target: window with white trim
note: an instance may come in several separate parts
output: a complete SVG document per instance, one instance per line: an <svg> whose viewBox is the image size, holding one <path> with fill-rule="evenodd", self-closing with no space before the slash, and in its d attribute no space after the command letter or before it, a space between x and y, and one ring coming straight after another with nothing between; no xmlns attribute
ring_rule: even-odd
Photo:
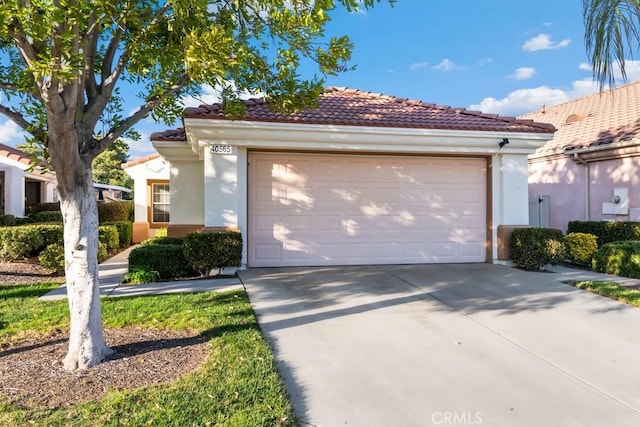
<svg viewBox="0 0 640 427"><path fill-rule="evenodd" d="M152 212L152 223L168 223L170 220L170 187L168 183L151 183L152 193L152 204L151 208Z"/></svg>

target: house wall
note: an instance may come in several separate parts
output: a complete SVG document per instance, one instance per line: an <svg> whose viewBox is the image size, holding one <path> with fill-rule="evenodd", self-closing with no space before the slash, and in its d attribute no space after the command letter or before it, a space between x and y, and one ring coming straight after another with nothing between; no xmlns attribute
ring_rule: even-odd
<svg viewBox="0 0 640 427"><path fill-rule="evenodd" d="M159 157L146 162L125 168L126 173L132 177L134 181L134 212L133 239L134 243L138 243L152 236L151 230L149 226L148 215L148 202L149 198L147 180L169 180L170 173L168 163Z"/></svg>
<svg viewBox="0 0 640 427"><path fill-rule="evenodd" d="M243 235L247 236L247 189L247 148L234 146L231 154L213 154L204 149L204 223L206 228L215 229L239 229ZM507 259L499 254L499 242L498 227L508 225L507 233L514 228L526 226L529 220L528 201L528 173L526 153L514 153L495 156L487 160L490 167L489 178L490 183L489 200L490 206L487 218L489 223L491 252L487 260L489 262ZM172 175L172 185L184 189L186 184L176 184ZM243 256L243 264L246 264L247 255L245 246ZM509 234L504 234L501 239L507 239ZM195 197L190 203L196 203ZM172 198L172 210L174 205Z"/></svg>
<svg viewBox="0 0 640 427"><path fill-rule="evenodd" d="M171 186L170 202L171 206L171 228L186 228L183 226L193 226L200 229L205 224L204 217L205 207L206 203L210 203L212 198L208 193L205 198L204 188L205 184L204 173L204 165L202 161L180 160L173 160L171 164L170 172Z"/></svg>
<svg viewBox="0 0 640 427"><path fill-rule="evenodd" d="M529 162L529 196L544 195L550 196L550 227L561 229L566 232L568 223L575 220L590 220L594 221L611 220L619 221L640 220L640 157L629 157L618 159L589 161L582 164L569 157L562 157L545 161L540 158ZM608 214L603 212L603 204L611 202L615 189L627 190L629 197L625 212L620 214Z"/></svg>
<svg viewBox="0 0 640 427"><path fill-rule="evenodd" d="M587 220L586 207L586 176L587 170L585 166L564 155L563 157L547 161L536 160L529 163L529 196L549 196L550 216L549 227L566 231L569 220Z"/></svg>
<svg viewBox="0 0 640 427"><path fill-rule="evenodd" d="M591 220L640 221L640 215L633 209L640 209L640 157L628 157L619 159L598 161L589 163L590 173L590 216ZM628 190L628 206L624 206L620 203L622 210L617 214L608 214L603 212L603 204L611 202L615 189Z"/></svg>
<svg viewBox="0 0 640 427"><path fill-rule="evenodd" d="M25 202L24 198L25 192L25 174L23 170L17 167L5 164L0 164L0 171L4 171L4 214L13 215L17 217L21 217L25 216Z"/></svg>

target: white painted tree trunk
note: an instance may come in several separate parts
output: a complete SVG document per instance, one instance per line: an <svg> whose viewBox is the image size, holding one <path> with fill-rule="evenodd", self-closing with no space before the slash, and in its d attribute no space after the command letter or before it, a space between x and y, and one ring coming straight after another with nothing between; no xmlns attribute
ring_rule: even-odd
<svg viewBox="0 0 640 427"><path fill-rule="evenodd" d="M99 287L98 266L98 220L97 205L91 177L91 171L88 167L82 184L76 183L73 191L61 195L60 205L64 221L65 273L70 314L69 348L62 365L68 370L86 369L101 362L105 357L113 352L106 344L103 332Z"/></svg>

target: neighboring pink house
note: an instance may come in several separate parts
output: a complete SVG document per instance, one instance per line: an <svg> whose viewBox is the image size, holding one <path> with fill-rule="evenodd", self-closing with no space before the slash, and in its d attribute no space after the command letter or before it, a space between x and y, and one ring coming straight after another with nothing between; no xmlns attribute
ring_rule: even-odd
<svg viewBox="0 0 640 427"><path fill-rule="evenodd" d="M529 157L529 189L532 225L541 225L566 230L568 222L574 220L589 220L640 221L640 80L602 93L591 95L525 115L519 118L549 123L558 128L553 138ZM540 224L534 223L538 212L542 220ZM541 210L537 211L536 206L539 202ZM545 225L546 213L549 221Z"/></svg>

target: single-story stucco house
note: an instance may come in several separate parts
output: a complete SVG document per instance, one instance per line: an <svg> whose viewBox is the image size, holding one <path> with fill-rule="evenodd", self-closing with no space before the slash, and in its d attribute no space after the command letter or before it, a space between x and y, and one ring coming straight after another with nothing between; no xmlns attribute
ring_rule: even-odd
<svg viewBox="0 0 640 427"><path fill-rule="evenodd" d="M134 209L133 242L138 243L154 236L158 229L168 227L170 223L170 208L169 203L170 183L169 179L170 175L168 164L157 152L144 157L132 160L122 165L126 173L134 179Z"/></svg>
<svg viewBox="0 0 640 427"><path fill-rule="evenodd" d="M32 168L32 161L24 151L0 143L0 214L22 217L26 216L26 208L39 203L57 202L56 178L54 173L45 171L39 166Z"/></svg>
<svg viewBox="0 0 640 427"><path fill-rule="evenodd" d="M267 99L246 100L246 114L235 121L225 116L219 104L185 109L182 128L153 134L150 138L156 150L170 163L170 207L169 236L201 229L234 229L242 232L244 243L243 266L301 266L367 264L493 262L504 258L504 239L513 227L529 224L527 156L553 138L554 127L547 124L426 103L352 89L330 87L320 97L318 107L286 116L269 111Z"/></svg>
<svg viewBox="0 0 640 427"><path fill-rule="evenodd" d="M529 157L529 192L533 200L538 202L547 211L541 214L542 218L548 217L548 224L541 224L566 231L569 220L591 220L640 221L640 80L603 92L584 97L524 115L519 118L550 123L558 129L553 138Z"/></svg>

